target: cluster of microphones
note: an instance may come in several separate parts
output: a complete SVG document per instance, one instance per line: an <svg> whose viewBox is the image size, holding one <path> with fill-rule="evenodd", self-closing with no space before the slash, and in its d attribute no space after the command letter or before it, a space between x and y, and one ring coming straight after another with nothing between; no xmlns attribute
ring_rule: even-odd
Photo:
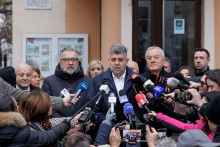
<svg viewBox="0 0 220 147"><path fill-rule="evenodd" d="M183 96L182 92L188 89L188 86L190 86L190 83L185 79L181 73L177 72L176 72L173 77L167 78L156 75L151 74L148 80L144 77L137 74L133 74L132 77L135 86L137 87L134 86L136 93L135 100L137 101L137 105L146 112L143 116L143 121L144 119L145 124L149 124L149 119L147 114L152 112L151 111L148 107L149 102L148 101L146 97L147 92L151 92L155 100L160 100L165 94L175 90L176 89L182 89L176 93L178 94L175 94L175 99L179 97L183 98ZM118 101L119 101L121 106L123 106L123 110L128 119L128 123L130 124L130 128L132 129L136 128L136 119L133 107L131 103L130 103L125 91L123 89L118 92L119 97L117 101L117 99L114 93L110 93L108 99L109 106L112 114L113 112L117 102ZM74 118L79 112L84 111L84 113L79 120L80 123L87 123L90 119L91 121L92 116L96 110L96 108L99 103L101 98L102 98L103 94L108 94L110 90L108 85L110 84L108 83L103 83L100 88L98 93L80 109L71 117ZM78 97L80 96L80 94L88 89L88 83L84 82L81 82L78 87L78 89L75 95L69 104L69 106L72 106L72 102ZM61 91L61 95L64 97L69 94L73 92L73 90L71 89L65 89ZM95 100L95 106L93 106L93 108L88 107L90 103L94 102ZM113 122L117 123L117 117L115 117L114 119L113 117ZM160 84L158 85L164 85L163 87L159 86L154 86L156 85ZM184 94L186 100L186 95L185 93L185 95ZM191 96L189 95L187 97L188 98ZM180 95L181 92L181 97Z"/></svg>

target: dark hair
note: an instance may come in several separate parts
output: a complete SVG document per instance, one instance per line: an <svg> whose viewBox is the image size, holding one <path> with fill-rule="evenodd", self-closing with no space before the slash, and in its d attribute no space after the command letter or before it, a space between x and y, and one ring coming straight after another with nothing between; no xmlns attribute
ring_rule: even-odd
<svg viewBox="0 0 220 147"><path fill-rule="evenodd" d="M40 69L38 67L34 66L32 66L32 71L34 71L38 73L40 79L41 74Z"/></svg>
<svg viewBox="0 0 220 147"><path fill-rule="evenodd" d="M194 56L196 52L200 51L201 52L205 52L206 53L208 58L210 58L210 55L208 50L204 48L196 48L194 52Z"/></svg>
<svg viewBox="0 0 220 147"><path fill-rule="evenodd" d="M216 70L211 70L206 73L207 74L206 78L206 82L207 84L207 79L209 79L215 82L220 86L220 69L214 69Z"/></svg>
<svg viewBox="0 0 220 147"><path fill-rule="evenodd" d="M49 95L41 90L33 90L33 91L25 95L22 99L19 104L19 112L24 116L27 121L34 122L43 122L49 119L51 117L47 115L50 109L50 104L51 106Z"/></svg>
<svg viewBox="0 0 220 147"><path fill-rule="evenodd" d="M7 112L16 111L16 108L18 108L14 105L16 105L15 102L14 102L12 97L7 94L0 94L0 112Z"/></svg>
<svg viewBox="0 0 220 147"><path fill-rule="evenodd" d="M63 147L87 147L89 146L89 142L85 134L81 132L77 132L72 134L67 135L62 139Z"/></svg>
<svg viewBox="0 0 220 147"><path fill-rule="evenodd" d="M195 77L195 74L192 69L188 66L181 66L178 71L181 72L181 70L186 69L189 71L189 76L191 77Z"/></svg>

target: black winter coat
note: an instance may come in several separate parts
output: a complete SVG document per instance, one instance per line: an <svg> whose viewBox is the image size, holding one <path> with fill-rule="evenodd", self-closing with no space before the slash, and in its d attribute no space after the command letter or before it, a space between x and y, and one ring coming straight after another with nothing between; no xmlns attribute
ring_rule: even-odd
<svg viewBox="0 0 220 147"><path fill-rule="evenodd" d="M48 78L45 78L42 86L42 90L48 93L49 95L54 96L58 96L62 95L60 93L64 88L68 89L70 88L74 91L71 93L76 93L78 89L78 85L82 82L84 81L88 83L88 89L80 94L80 98L78 102L73 106L64 107L63 106L61 111L57 111L58 114L63 117L67 117L71 116L77 112L86 102L86 99L88 91L92 84L92 78L89 77L85 75L82 67L80 63L79 68L79 70L78 70L74 73L70 75L70 74L64 72L60 69L60 65L58 64L55 71L55 74L47 77Z"/></svg>
<svg viewBox="0 0 220 147"><path fill-rule="evenodd" d="M0 112L0 146L3 147L5 146L10 147L18 147L31 146L35 147L40 146L48 146L53 144L64 137L66 133L69 129L69 124L67 123L62 123L51 129L47 131L34 131L30 130L26 123L25 119L23 117L20 113L16 112Z"/></svg>

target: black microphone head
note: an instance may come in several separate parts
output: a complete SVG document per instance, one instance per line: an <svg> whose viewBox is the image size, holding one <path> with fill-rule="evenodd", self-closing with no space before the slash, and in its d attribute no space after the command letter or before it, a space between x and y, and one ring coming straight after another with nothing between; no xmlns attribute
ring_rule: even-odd
<svg viewBox="0 0 220 147"><path fill-rule="evenodd" d="M127 95L126 94L126 93L123 89L119 91L119 96Z"/></svg>
<svg viewBox="0 0 220 147"><path fill-rule="evenodd" d="M189 86L190 86L189 80L188 82L184 77L183 74L177 71L174 73L174 77L182 81Z"/></svg>
<svg viewBox="0 0 220 147"><path fill-rule="evenodd" d="M155 87L155 86L151 84L147 84L149 85L146 85L146 89L150 91L151 92L153 92L153 90Z"/></svg>
<svg viewBox="0 0 220 147"><path fill-rule="evenodd" d="M138 87L140 91L143 91L144 89L143 84L145 83L143 83L141 78L139 77L135 77L133 80L134 82Z"/></svg>

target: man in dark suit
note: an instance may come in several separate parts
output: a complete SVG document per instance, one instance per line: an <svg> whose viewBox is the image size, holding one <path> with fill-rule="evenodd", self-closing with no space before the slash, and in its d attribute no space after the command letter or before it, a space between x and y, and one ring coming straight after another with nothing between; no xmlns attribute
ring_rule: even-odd
<svg viewBox="0 0 220 147"><path fill-rule="evenodd" d="M129 60L127 57L127 51L126 47L120 44L116 44L111 47L111 48L108 60L109 62L110 67L103 73L97 76L93 79L93 85L89 95L90 95L89 99L90 99L98 93L100 88L102 84L107 82L110 89L110 91L108 94L104 94L99 103L98 107L100 108L100 112L104 115L106 114L109 108L108 98L110 94L110 93L114 93L117 99L116 105L115 105L114 109L117 116L117 121L120 122L126 119L126 118L123 112L123 104L120 104L119 97L119 92L120 90L124 90L128 98L128 101L132 104L134 109L136 112L136 116L140 119L142 119L141 111L138 107L137 103L135 99L136 94L133 87L134 82L133 81L131 77L131 75L135 73L128 66L127 68L127 64Z"/></svg>

